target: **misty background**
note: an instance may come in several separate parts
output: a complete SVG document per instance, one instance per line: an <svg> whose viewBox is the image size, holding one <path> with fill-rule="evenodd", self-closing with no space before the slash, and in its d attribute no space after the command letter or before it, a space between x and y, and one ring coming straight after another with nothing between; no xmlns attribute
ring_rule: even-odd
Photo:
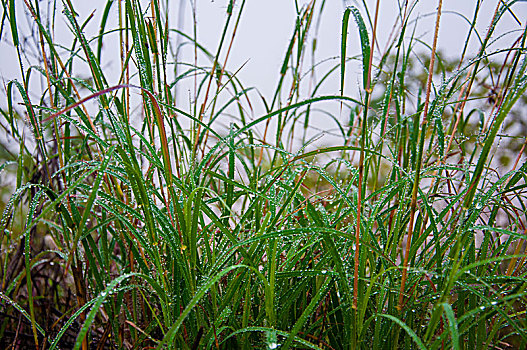
<svg viewBox="0 0 527 350"><path fill-rule="evenodd" d="M226 67L247 88L252 87L253 100L272 99L280 74L280 68L293 33L298 12L310 2L306 0L246 0L242 8L243 1L237 0L227 37L229 41L239 11L243 10ZM357 6L362 12L371 37L372 23L368 21L368 14L373 22L376 0L327 0L316 2L317 10L306 45L316 48L304 58L302 75L313 81L302 86L306 98L313 94L313 87L324 74L340 64L342 15L347 6ZM216 52L226 20L229 0L171 0L158 2L169 14L168 27L179 29L207 49L213 56ZM476 0L444 0L437 52L447 59L455 59L460 57L474 15ZM417 55L429 56L430 48L424 43L431 43L438 1L434 0L410 1L413 11L407 37L415 36L413 51ZM381 0L376 45L374 51L374 65L385 51L400 25L403 0ZM490 50L510 47L523 30L527 16L527 1L514 3L499 24L492 39ZM347 53L348 60L344 94L360 100L362 75L361 50L357 26L350 17ZM12 42L8 20L3 23L0 45L0 79L2 86L0 108L7 108L6 83L21 76L16 50ZM330 136L338 132L335 122L330 118L346 118L336 102L318 103L319 111L313 111L310 137L316 138L320 144L332 144L334 139ZM31 65L42 66L40 47L36 26L22 1L16 1L16 12L26 14L25 20L17 23L19 34L22 39L21 48L25 59L22 63L25 67ZM177 52L178 62L171 62L174 71L169 74L181 74L196 62L198 67L212 67L212 59L199 52L196 58L193 43L172 30L171 34L171 51ZM41 12L48 14L48 26L54 28L55 42L63 45L66 57L74 40L65 18L61 11L63 4L59 1L41 0L39 4ZM119 33L115 32L105 35L102 57L102 65L110 86L118 84L121 71ZM84 32L88 40L97 36L100 30L100 23L107 0L74 1L81 24L85 22ZM471 57L479 48L479 42L485 35L499 0L486 0L481 2L481 6L466 57ZM174 89L178 108L189 112L196 97L196 80L191 76L178 82ZM340 69L335 69L314 95L340 95ZM41 96L47 85L44 75L33 73L28 84L35 96ZM118 0L111 5L109 20L105 28L106 33L119 26ZM81 59L77 59L75 72L85 71L86 75L76 77L87 80L90 76L89 67ZM251 105L250 115L255 119L265 113L264 103ZM230 122L228 109L216 125L225 134ZM134 90L135 114L141 114L139 94ZM220 54L219 63L224 64L226 51L225 47ZM422 72L426 72L428 66L416 59ZM147 16L149 1L141 1ZM492 54L493 59L499 60L504 54ZM385 92L376 89L373 95L381 95ZM97 109L98 105L94 102L88 108ZM80 96L87 96L90 91L82 91ZM138 77L134 76L131 83L137 83ZM285 86L292 81L286 77ZM51 13L57 13L53 21ZM365 12L366 3L370 12ZM84 55L79 48L79 57ZM92 40L94 48L98 42ZM316 65L314 72L309 70Z"/></svg>
<svg viewBox="0 0 527 350"><path fill-rule="evenodd" d="M256 86L266 97L273 93L287 46L293 32L298 8L309 2L305 0L247 0L227 65L230 71L240 70L237 74L241 81L250 86ZM172 0L160 2L162 7L168 4L171 15L169 19L171 28L180 28L186 33L193 36L194 19L193 10L195 10L198 42L214 54L217 47L226 17L228 0ZM356 6L363 9L361 0L326 0L319 23L315 23L317 29L311 31L311 37L317 36L315 61L332 60L331 64L336 64L340 54L342 15L346 6ZM440 51L450 57L458 57L464 44L464 39L470 28L469 21L473 15L476 2L471 0L444 0L438 46ZM504 47L500 42L513 40L524 25L527 14L527 2L518 2L511 7L512 11L506 15L506 20L501 21L495 35L495 47ZM0 77L4 86L6 81L21 78L15 50L12 44L8 23L4 21L0 46ZM383 50L395 26L400 24L398 15L402 0L381 0L377 35L378 39L377 54L379 48ZM437 1L433 0L419 0L413 13L416 37L430 38L433 30ZM84 30L88 39L98 33L100 21L106 0L79 1L75 0L75 6L82 21L93 15ZM483 37L499 0L485 0L482 5L475 30ZM73 40L64 18L59 17L55 23L55 39L67 47ZM119 64L118 46L107 45L103 54L106 68L114 67L118 78ZM349 24L348 56L360 54L357 29L354 23ZM28 13L27 23L18 23L20 33L26 36L36 29ZM110 21L106 27L108 31L118 24L118 7L115 3L111 10ZM189 43L181 48L182 60L192 61L193 49ZM360 75L359 67L348 71L350 81L359 81ZM42 11L52 11L53 1L40 1ZM339 93L339 86L325 86L325 93ZM30 60L32 50L38 50L28 42L24 48ZM472 51L478 48L477 39L474 35L469 47ZM16 1L18 11L26 12L23 1ZM367 0L371 12L375 7L375 0ZM235 11L239 11L242 0L235 1ZM57 4L59 14L62 5L60 0ZM424 46L415 49L426 51ZM119 35L113 34L117 42ZM355 84L347 84L350 89Z"/></svg>

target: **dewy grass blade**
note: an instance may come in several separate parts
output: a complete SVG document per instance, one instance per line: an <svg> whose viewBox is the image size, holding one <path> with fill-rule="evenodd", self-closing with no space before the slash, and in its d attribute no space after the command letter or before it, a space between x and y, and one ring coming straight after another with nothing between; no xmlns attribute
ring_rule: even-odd
<svg viewBox="0 0 527 350"><path fill-rule="evenodd" d="M353 307L356 311L358 307L359 281L360 236L362 223L361 222L362 206L365 187L364 176L364 152L366 145L367 129L368 131L367 122L371 91L370 86L371 60L370 62L371 49L368 34L364 22L360 13L355 7L345 10L344 19L348 22L350 10L353 14L359 30L362 51L363 69L363 87L365 91L365 104L363 112L361 138L360 145L361 149L360 153L359 166L358 193L355 244L354 265L354 270ZM346 48L346 42L347 32L345 35L344 30L347 29L347 25L343 25L342 54L345 54ZM344 81L344 71L341 67L341 93L343 93Z"/></svg>
<svg viewBox="0 0 527 350"><path fill-rule="evenodd" d="M230 334L225 340L225 342L228 338L236 336L238 334L248 332L276 332L276 334L284 337L288 337L289 333L284 331L281 331L266 327L247 327L236 331ZM294 338L294 342L295 341L309 349L321 350L322 348L301 338L300 339L298 336ZM267 344L272 346L279 345L278 343L273 344Z"/></svg>
<svg viewBox="0 0 527 350"><path fill-rule="evenodd" d="M332 278L327 278L324 283L320 288L317 293L310 302L298 320L293 327L286 341L283 345L283 349L289 349L293 342L296 335L297 335L301 328L310 316L313 311L318 304L320 300L327 292L329 285L332 281Z"/></svg>
<svg viewBox="0 0 527 350"><path fill-rule="evenodd" d="M77 224L77 231L73 239L72 248L70 252L68 261L68 265L71 263L76 250L80 239L84 234L87 228L85 224L90 216L92 215L91 211L99 189L102 180L105 175L107 168L112 158L113 153L116 147L112 146L108 151L100 165L99 169L97 171L97 176L92 187L92 190L89 196L86 204L84 210L81 220Z"/></svg>
<svg viewBox="0 0 527 350"><path fill-rule="evenodd" d="M441 304L442 308L443 307L446 317L448 321L449 327L452 343L452 348L455 350L459 350L461 349L459 339L459 333L458 326L454 312L450 304L444 303Z"/></svg>
<svg viewBox="0 0 527 350"><path fill-rule="evenodd" d="M408 232L407 236L406 247L402 269L402 274L398 308L401 310L403 306L404 296L406 286L407 270L410 250L414 228L414 220L417 207L417 196L421 178L422 161L423 151L428 121L428 110L430 98L436 53L437 43L443 2L442 0L438 0L438 7L436 19L434 39L432 49L429 68L429 73L427 83L426 97L423 109L423 116L421 122L417 139L419 143L417 151L417 156L415 162L415 177L413 182L412 197L410 207L410 218L408 226Z"/></svg>
<svg viewBox="0 0 527 350"><path fill-rule="evenodd" d="M72 12L74 12L74 8L70 0L65 0L68 6L64 6L64 12L70 23L74 29L73 32L81 44L86 56L86 58L92 73L92 76L96 84L97 89L102 90L108 86L107 82L99 63L95 56L80 27L75 16ZM108 108L108 102L104 96L102 96L101 101L104 108Z"/></svg>
<svg viewBox="0 0 527 350"><path fill-rule="evenodd" d="M493 145L494 145L494 141L506 117L512 108L520 98L520 97L524 95L527 88L527 77L522 75L505 99L498 113L490 131L486 138L480 155L470 183L469 191L466 196L464 202L464 207L465 209L469 208L473 200L480 180L487 161L488 156Z"/></svg>
<svg viewBox="0 0 527 350"><path fill-rule="evenodd" d="M15 1L13 0L9 0L8 9L9 7L9 19L11 30L13 42L14 47L19 45L19 40L17 26L17 18L15 10ZM5 1L3 1L4 5L4 11L6 10L5 5Z"/></svg>
<svg viewBox="0 0 527 350"><path fill-rule="evenodd" d="M181 313L176 321L167 332L162 340L157 347L157 349L162 349L166 346L170 347L177 331L191 311L194 307L210 288L214 284L221 278L225 275L234 270L240 268L248 268L248 266L242 265L235 265L227 268L208 280L197 292L189 303Z"/></svg>
<svg viewBox="0 0 527 350"><path fill-rule="evenodd" d="M341 70L341 82L340 86L341 92L341 96L345 95L344 94L345 71L346 67L346 60L347 44L348 30L349 18L351 10L350 8L346 8L344 12L342 21L341 44L341 60L340 64Z"/></svg>
<svg viewBox="0 0 527 350"><path fill-rule="evenodd" d="M370 61L371 49L369 37L364 21L358 9L354 7L351 7L351 11L354 17L356 22L359 29L362 53L362 61L363 65L362 69L363 73L363 87L365 91L369 94L371 93L369 86L370 82Z"/></svg>
<svg viewBox="0 0 527 350"><path fill-rule="evenodd" d="M111 9L111 8L114 3L114 1L107 1L106 5L104 9L102 17L99 31L99 38L97 48L97 57L96 55L100 65L102 53L103 43L105 37L104 34L107 23Z"/></svg>
<svg viewBox="0 0 527 350"><path fill-rule="evenodd" d="M142 276L139 274L131 273L118 277L110 282L106 288L93 300L93 306L88 314L84 323L77 336L73 349L76 350L80 349L87 334L89 329L94 321L96 315L99 311L99 309L106 300L111 294L115 292L116 287L122 282L127 279L131 278L135 276Z"/></svg>
<svg viewBox="0 0 527 350"><path fill-rule="evenodd" d="M42 327L35 321L33 317L32 317L19 305L2 292L0 292L0 298L12 306L19 312L30 322L35 325L35 327L42 336L46 337L46 333Z"/></svg>
<svg viewBox="0 0 527 350"><path fill-rule="evenodd" d="M386 318L392 321L402 328L411 338L415 343L419 349L423 350L427 349L427 348L422 341L414 331L405 323L398 318L394 316L386 314L378 314L378 316Z"/></svg>
<svg viewBox="0 0 527 350"><path fill-rule="evenodd" d="M26 279L28 294L28 300L30 312L31 326L33 333L34 339L37 349L39 345L38 339L37 330L36 326L38 326L35 317L34 297L33 292L33 282L31 270L31 234L29 231L24 238L25 243L24 246L25 269ZM43 192L39 191L31 200L28 214L27 227L33 227L33 220L36 208L37 205Z"/></svg>

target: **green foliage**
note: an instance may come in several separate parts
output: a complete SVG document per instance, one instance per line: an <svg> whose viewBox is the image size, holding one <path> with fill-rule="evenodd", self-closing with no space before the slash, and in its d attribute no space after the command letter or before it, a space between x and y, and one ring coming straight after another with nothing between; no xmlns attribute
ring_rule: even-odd
<svg viewBox="0 0 527 350"><path fill-rule="evenodd" d="M10 39L18 52L21 79L8 82L0 123L5 132L0 149L2 176L13 186L2 186L0 249L0 346L21 343L42 348L202 349L304 348L317 349L440 349L526 348L527 344L526 296L526 181L524 105L527 86L526 29L517 30L509 47L490 40L497 25L512 10L513 1L500 1L487 33L477 33L481 47L475 55L447 61L430 43L428 52L416 52L411 20L414 7L403 5L399 25L386 51L380 53L375 39L376 23L367 7L346 9L342 19L341 54L318 82L309 72L321 69L316 62L306 70L311 40L317 40L311 25L324 10L325 0L312 0L300 7L272 97L262 96L244 85L229 68L228 59L246 0L228 1L224 27L213 55L192 36L170 26L169 2L107 1L95 37L86 37L85 28L94 18L77 12L73 1L54 2L45 12L40 1L24 1L22 12L13 0L3 0L2 40ZM347 50L354 38L360 38L363 85L358 99L347 95L343 89L349 75ZM329 114L341 134L331 147L314 147L316 119ZM117 79L104 67L104 46L117 36L121 54ZM210 61L210 65L182 61L173 43L177 37ZM70 47L55 41L54 23L66 20L73 39ZM340 83L340 96L318 95L317 90L332 79ZM178 88L190 83L194 90L188 107L178 99ZM29 36L19 25L25 15L36 30ZM34 56L23 53L31 39L39 49ZM118 14L118 27L108 29L111 14ZM256 118L251 111L260 101L264 113ZM34 75L43 81L43 90L34 87ZM480 0L471 23L477 24Z"/></svg>

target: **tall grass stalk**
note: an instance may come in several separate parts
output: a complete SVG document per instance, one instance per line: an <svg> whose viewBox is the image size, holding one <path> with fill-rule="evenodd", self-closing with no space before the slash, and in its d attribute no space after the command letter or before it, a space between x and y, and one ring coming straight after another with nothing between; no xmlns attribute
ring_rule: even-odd
<svg viewBox="0 0 527 350"><path fill-rule="evenodd" d="M428 70L428 75L425 100L422 112L423 114L421 121L417 138L419 141L415 166L415 178L412 185L412 194L410 206L410 214L405 252L403 266L401 282L401 289L399 295L399 303L398 308L402 310L404 299L405 286L407 277L407 269L414 228L414 223L417 204L417 195L420 184L423 152L427 129L430 98L431 93L434 68L439 30L442 11L443 1L439 0L438 2L436 22L432 48L430 58L430 62Z"/></svg>

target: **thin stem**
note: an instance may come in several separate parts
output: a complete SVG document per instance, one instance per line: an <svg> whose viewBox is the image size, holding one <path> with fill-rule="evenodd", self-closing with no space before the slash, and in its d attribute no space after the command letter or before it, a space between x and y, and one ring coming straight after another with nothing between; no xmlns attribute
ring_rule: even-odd
<svg viewBox="0 0 527 350"><path fill-rule="evenodd" d="M441 17L443 0L439 0L438 5L435 28L434 36L428 75L426 95L423 111L423 115L420 126L418 139L420 140L415 170L415 177L413 185L412 196L410 208L410 218L408 228L408 232L404 256L404 260L402 268L402 272L401 285L399 295L398 309L402 310L404 299L405 286L407 277L407 270L410 250L414 226L415 214L417 206L417 195L419 187L422 163L422 157L428 119L428 112L434 68L440 22Z"/></svg>

